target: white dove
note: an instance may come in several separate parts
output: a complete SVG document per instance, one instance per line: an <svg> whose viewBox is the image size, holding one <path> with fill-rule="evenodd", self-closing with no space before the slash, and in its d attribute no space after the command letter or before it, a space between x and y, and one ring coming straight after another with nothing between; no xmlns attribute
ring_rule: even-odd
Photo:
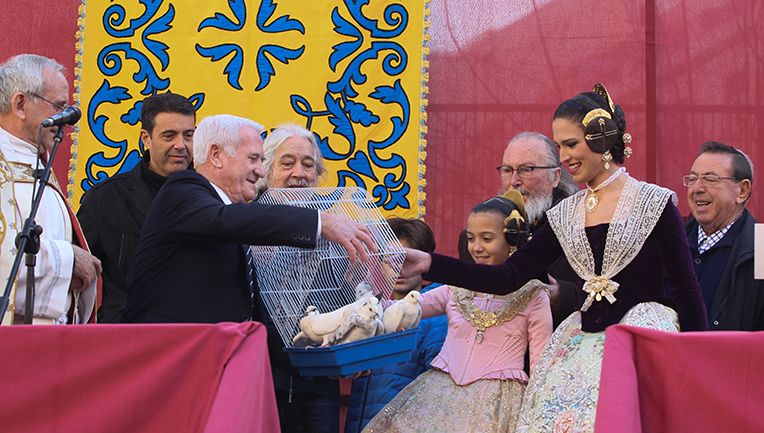
<svg viewBox="0 0 764 433"><path fill-rule="evenodd" d="M355 288L355 296L356 302L368 296L373 296L373 290L371 285L365 281L361 281Z"/></svg>
<svg viewBox="0 0 764 433"><path fill-rule="evenodd" d="M342 344L365 339L377 335L379 319L376 308L379 303L378 299L372 296L360 307L346 318L337 330L330 344Z"/></svg>
<svg viewBox="0 0 764 433"><path fill-rule="evenodd" d="M356 301L363 301L370 297L375 297L374 293L371 285L365 281L362 281L356 286L355 291ZM378 317L380 320L383 315L384 309L381 303L377 303L376 305ZM379 335L384 332L381 332Z"/></svg>
<svg viewBox="0 0 764 433"><path fill-rule="evenodd" d="M300 319L299 326L301 330L293 339L293 345L296 347L304 347L310 345L315 345L328 346L338 339L335 335L342 325L348 322L350 316L364 306L373 309L376 317L379 318L379 302L376 297L369 295L359 300L327 313L319 313L317 307L313 306L309 306L306 310L306 316Z"/></svg>
<svg viewBox="0 0 764 433"><path fill-rule="evenodd" d="M422 296L420 292L413 290L402 299L393 304L385 310L382 319L386 333L390 333L417 327L421 318L421 310L420 301Z"/></svg>

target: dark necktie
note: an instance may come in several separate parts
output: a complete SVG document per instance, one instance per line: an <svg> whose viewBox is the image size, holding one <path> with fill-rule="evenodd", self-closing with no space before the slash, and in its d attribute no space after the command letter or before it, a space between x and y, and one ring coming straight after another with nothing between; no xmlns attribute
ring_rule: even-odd
<svg viewBox="0 0 764 433"><path fill-rule="evenodd" d="M250 296L250 305L254 308L255 303L256 283L255 278L256 278L254 261L254 257L252 253L251 249L248 245L244 245L246 258L246 264L247 278Z"/></svg>

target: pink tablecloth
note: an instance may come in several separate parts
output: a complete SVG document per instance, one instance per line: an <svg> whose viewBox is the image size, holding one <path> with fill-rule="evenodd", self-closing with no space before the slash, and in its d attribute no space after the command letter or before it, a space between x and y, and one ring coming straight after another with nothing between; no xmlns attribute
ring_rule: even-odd
<svg viewBox="0 0 764 433"><path fill-rule="evenodd" d="M97 325L75 326L17 326L0 328L0 428L3 433L22 433L185 432L209 433L214 432L279 432L278 420L267 349L265 328L259 323L225 324L214 325Z"/></svg>
<svg viewBox="0 0 764 433"><path fill-rule="evenodd" d="M733 433L764 433L764 332L714 332L673 334L621 325L607 329L595 433Z"/></svg>

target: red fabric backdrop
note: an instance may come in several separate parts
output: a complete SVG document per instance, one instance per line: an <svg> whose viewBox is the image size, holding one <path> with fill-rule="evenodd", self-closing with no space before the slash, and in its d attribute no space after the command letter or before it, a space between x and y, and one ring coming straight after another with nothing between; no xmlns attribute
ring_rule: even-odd
<svg viewBox="0 0 764 433"><path fill-rule="evenodd" d="M680 177L687 172L702 141L713 139L731 144L747 152L756 165L763 166L764 152L757 145L764 137L764 4L742 0L623 0L618 2L525 0L431 0L431 37L426 219L436 232L439 252L455 253L456 240L471 206L497 192L498 178L495 169L508 138L525 129L550 134L551 114L560 101L603 81L626 113L635 153L626 166L634 176L672 188L679 194L682 212L689 213ZM21 52L36 52L59 59L73 71L78 0L60 0L51 12L51 3L43 0L2 0L0 59ZM749 207L758 217L764 215L764 200L756 188ZM55 169L60 181L66 177L69 156L62 152Z"/></svg>

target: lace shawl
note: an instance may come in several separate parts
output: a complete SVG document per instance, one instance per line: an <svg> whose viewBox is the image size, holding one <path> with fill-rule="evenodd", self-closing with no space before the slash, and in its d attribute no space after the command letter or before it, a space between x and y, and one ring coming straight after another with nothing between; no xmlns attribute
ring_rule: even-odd
<svg viewBox="0 0 764 433"><path fill-rule="evenodd" d="M629 176L626 181L615 211L607 231L601 275L595 275L595 261L585 230L585 200L587 191L583 190L561 202L547 212L549 222L572 268L585 281L583 289L589 294L580 311L587 311L592 302L607 299L612 305L616 300L614 295L619 285L611 279L633 260L654 228L669 198L676 204L676 194L671 190L652 184L635 180Z"/></svg>

